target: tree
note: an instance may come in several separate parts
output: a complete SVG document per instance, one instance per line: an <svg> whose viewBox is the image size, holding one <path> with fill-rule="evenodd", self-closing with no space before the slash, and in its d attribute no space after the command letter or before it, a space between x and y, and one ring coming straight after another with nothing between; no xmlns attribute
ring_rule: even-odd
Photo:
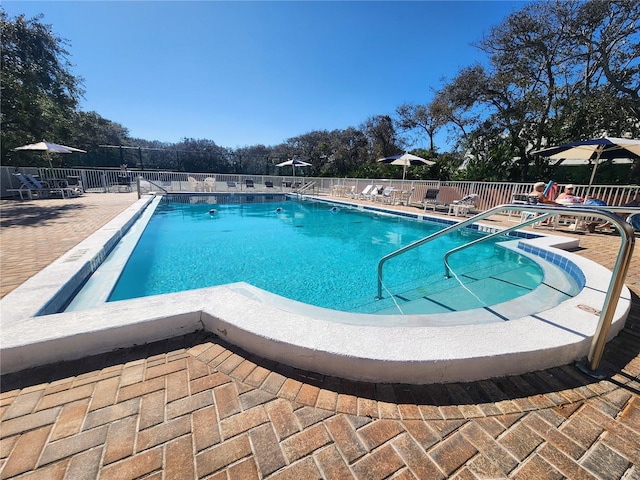
<svg viewBox="0 0 640 480"><path fill-rule="evenodd" d="M212 140L187 138L183 138L180 142L174 145L177 162L177 169L188 172L203 172L218 171L222 172L229 171L230 165L233 169L233 158L229 150L219 146Z"/></svg>
<svg viewBox="0 0 640 480"><path fill-rule="evenodd" d="M331 144L330 149L332 153L328 156L321 172L322 175L331 176L356 176L361 165L367 158L367 148L368 144L367 139L362 131L353 127L348 127L347 129L341 130L335 130L331 132Z"/></svg>
<svg viewBox="0 0 640 480"><path fill-rule="evenodd" d="M640 43L638 37L640 33L640 3L636 1L590 1L580 5L573 23L573 29L576 33L576 38L583 48L583 61L590 60L593 65L601 71L613 90L624 100L627 107L626 111L635 117L636 124L640 118Z"/></svg>
<svg viewBox="0 0 640 480"><path fill-rule="evenodd" d="M475 166L475 172L496 172L503 178L526 180L544 175L548 167L544 159L531 156L530 152L546 145L606 134L621 136L639 131L637 118L631 114L638 83L638 2L556 1L534 2L511 14L499 25L493 28L476 46L487 55L488 64L463 68L456 77L438 92L431 107L460 133L459 143L476 159L466 164L487 163L482 168Z"/></svg>
<svg viewBox="0 0 640 480"><path fill-rule="evenodd" d="M437 131L442 127L444 123L437 109L433 111L430 105L419 105L403 104L396 109L398 117L398 127L406 131L419 130L418 137L422 134L426 134L429 141L429 149L431 154L435 154L434 137ZM433 105L436 109L438 104Z"/></svg>
<svg viewBox="0 0 640 480"><path fill-rule="evenodd" d="M0 8L1 72L0 116L2 127L0 134L3 164L10 163L7 153L20 144L34 142L48 139L61 143L67 143L71 140L72 124L78 101L83 96L82 79L72 74L69 53L66 49L67 42L54 34L50 25L40 23L41 15L27 21L23 14L12 20Z"/></svg>
<svg viewBox="0 0 640 480"><path fill-rule="evenodd" d="M380 158L396 154L402 150L401 146L394 127L392 119L387 115L379 115L368 118L362 125L361 128L368 140L369 144L369 158L372 159Z"/></svg>
<svg viewBox="0 0 640 480"><path fill-rule="evenodd" d="M242 172L248 174L271 174L273 168L270 161L271 148L261 145L256 145L254 146L244 147L236 149L232 154L233 161L241 163Z"/></svg>
<svg viewBox="0 0 640 480"><path fill-rule="evenodd" d="M73 128L70 134L70 143L75 146L86 150L91 149L96 149L101 145L125 145L130 138L128 130L120 124L113 122L102 117L96 112L88 112L78 111L73 114Z"/></svg>

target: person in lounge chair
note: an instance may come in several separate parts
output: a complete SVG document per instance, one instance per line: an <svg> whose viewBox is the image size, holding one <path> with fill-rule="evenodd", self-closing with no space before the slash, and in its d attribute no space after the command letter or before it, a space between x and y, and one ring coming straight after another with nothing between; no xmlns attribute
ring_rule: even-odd
<svg viewBox="0 0 640 480"><path fill-rule="evenodd" d="M574 195L574 185L569 184L564 187L564 191L555 199L560 203L583 203L583 199ZM565 201L561 202L560 201Z"/></svg>
<svg viewBox="0 0 640 480"><path fill-rule="evenodd" d="M538 196L538 203L559 206L560 204L554 201L549 199L544 193L546 185L544 182L538 182L534 184L533 191L528 196Z"/></svg>

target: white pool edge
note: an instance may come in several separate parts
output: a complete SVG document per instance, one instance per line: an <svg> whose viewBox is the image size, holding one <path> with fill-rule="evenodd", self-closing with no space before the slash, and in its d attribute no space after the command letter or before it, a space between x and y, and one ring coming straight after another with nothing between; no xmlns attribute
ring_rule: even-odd
<svg viewBox="0 0 640 480"><path fill-rule="evenodd" d="M592 312L602 308L612 273L596 263L556 248L575 244L575 239L548 235L532 240L525 240L565 256L579 267L586 277L586 286L577 296L549 310L508 322L446 327L372 327L333 322L331 315L356 315L316 308L288 308L287 301L244 283L228 285L112 303L91 310L35 316L42 306L34 304L33 298L50 298L60 287L62 278L70 279L108 244L120 235L152 198L145 197L62 257L0 300L0 374L9 373L41 365L79 358L164 339L204 329L251 353L298 368L360 381L399 383L426 383L468 381L521 373L567 364L586 356L600 316ZM631 305L630 291L624 286L608 337L613 338L623 326Z"/></svg>

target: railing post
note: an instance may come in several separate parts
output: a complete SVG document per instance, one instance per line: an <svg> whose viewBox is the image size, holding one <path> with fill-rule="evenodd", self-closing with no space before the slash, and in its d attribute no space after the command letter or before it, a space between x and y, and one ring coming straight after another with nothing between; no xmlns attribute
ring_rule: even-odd
<svg viewBox="0 0 640 480"><path fill-rule="evenodd" d="M606 377L604 373L598 369L602 357L617 304L629 267L634 247L635 239L633 227L624 220L615 219L612 223L616 226L621 236L621 244L613 270L611 280L608 288L603 307L600 313L600 317L587 358L588 366L583 362L579 362L577 366L580 370L595 378L602 379Z"/></svg>

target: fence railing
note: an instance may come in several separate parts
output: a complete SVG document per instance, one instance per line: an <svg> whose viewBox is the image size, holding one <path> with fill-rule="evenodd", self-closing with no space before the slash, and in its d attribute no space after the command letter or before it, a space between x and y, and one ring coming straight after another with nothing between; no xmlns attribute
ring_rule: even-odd
<svg viewBox="0 0 640 480"><path fill-rule="evenodd" d="M116 192L134 190L139 178L143 193L152 191L176 193L187 192L223 192L240 191L247 192L288 191L295 190L296 185L304 185L314 181L313 189L304 193L315 194L332 194L339 186L341 191L361 192L369 185L384 187L390 186L402 191L412 190L411 203L419 203L424 197L427 189L439 189L438 202L449 203L472 194L477 194L476 205L477 210L485 210L495 206L511 202L514 194L530 193L534 183L416 180L340 178L293 176L244 175L236 174L194 173L143 170L97 169L15 167L0 167L0 193L3 198L11 197L9 189L21 187L12 174L18 172L38 175L42 180L74 178L79 179L85 192ZM640 190L639 185L592 185L589 189L589 197L600 199L613 206L621 206L633 199ZM574 195L585 196L588 185L575 185Z"/></svg>

